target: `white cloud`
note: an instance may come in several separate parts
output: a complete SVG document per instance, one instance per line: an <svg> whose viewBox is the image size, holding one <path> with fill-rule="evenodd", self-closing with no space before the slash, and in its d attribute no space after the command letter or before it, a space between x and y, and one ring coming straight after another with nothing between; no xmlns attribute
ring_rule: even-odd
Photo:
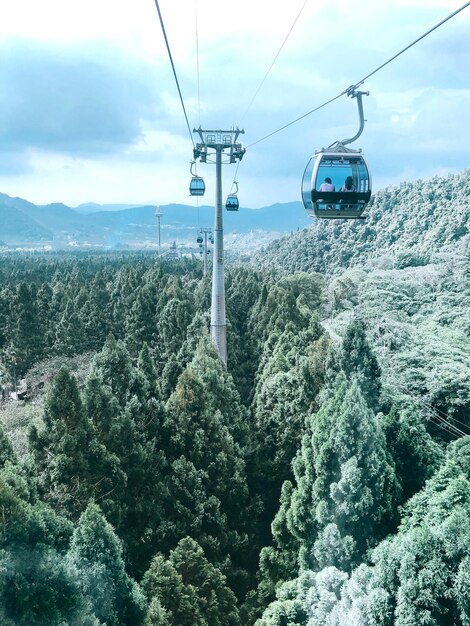
<svg viewBox="0 0 470 626"><path fill-rule="evenodd" d="M72 204L92 200L102 202L186 202L192 148L162 37L154 0L83 0L78 4L61 0L15 0L4 13L0 26L3 43L1 69L9 65L13 72L0 71L0 134L1 138L0 190L40 202L59 200ZM332 97L385 61L460 5L453 0L365 0L358 5L347 0L309 0L257 98L243 115L304 0L276 4L270 0L159 0L182 89L191 127L200 124L219 127L243 124L246 131L243 142L248 145ZM364 102L367 124L360 142L373 169L375 186L407 176L414 177L467 167L470 53L468 35L470 12L466 10L367 81L371 94ZM358 125L355 102L344 98L248 150L239 172L241 203L247 207L297 199L304 166L315 149L354 134ZM196 53L196 6L198 19L200 103L198 97ZM214 173L212 166L204 166L209 202ZM32 64L24 53L26 49L35 52ZM228 185L235 168L226 168Z"/></svg>

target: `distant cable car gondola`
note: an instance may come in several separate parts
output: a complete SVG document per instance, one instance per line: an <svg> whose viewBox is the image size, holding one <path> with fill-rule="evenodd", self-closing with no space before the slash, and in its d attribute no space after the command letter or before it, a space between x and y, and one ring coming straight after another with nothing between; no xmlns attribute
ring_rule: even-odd
<svg viewBox="0 0 470 626"><path fill-rule="evenodd" d="M191 164L190 172L191 171L192 178L190 182L190 188L189 186L191 196L203 196L205 192L205 184L203 178L197 175L193 171L193 167L195 164L194 160Z"/></svg>
<svg viewBox="0 0 470 626"><path fill-rule="evenodd" d="M239 209L239 201L237 196L238 190L238 182L234 181L233 185L236 185L236 189L235 192L228 195L225 206L227 211L238 211Z"/></svg>
<svg viewBox="0 0 470 626"><path fill-rule="evenodd" d="M203 242L203 238L201 233L199 233L197 237L197 242L198 244L202 244Z"/></svg>
<svg viewBox="0 0 470 626"><path fill-rule="evenodd" d="M360 150L348 149L346 145L356 140L362 132L364 125L364 120L362 102L362 95L369 92L357 92L352 90L348 95L357 98L360 121L360 127L358 133L352 138L336 142L327 149L318 150L308 163L302 181L302 197L304 206L310 216L323 219L365 219L361 216L371 198L371 176L366 162Z"/></svg>

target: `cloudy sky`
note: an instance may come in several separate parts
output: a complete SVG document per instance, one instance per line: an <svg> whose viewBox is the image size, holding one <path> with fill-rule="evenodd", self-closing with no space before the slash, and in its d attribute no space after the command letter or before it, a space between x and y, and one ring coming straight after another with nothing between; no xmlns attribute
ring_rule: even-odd
<svg viewBox="0 0 470 626"><path fill-rule="evenodd" d="M162 35L154 0L17 0L3 3L0 12L0 191L38 203L63 202L72 206L85 202L166 204L171 202L194 203L188 194L189 170L192 149ZM359 80L463 4L463 0L306 0L159 0L191 126L225 128L237 125L246 129L241 141L247 146L331 98ZM372 170L374 189L394 183L458 171L470 166L470 6L367 81L363 88L371 92L365 100L366 127L357 147L362 147ZM358 125L355 100L343 97L327 107L248 149L238 172L240 205L252 208L300 199L299 186L304 167L314 150L355 134ZM213 202L215 166L201 164L199 171L207 181L206 203ZM302 14L254 101L253 97L302 6ZM224 167L224 192L228 192L236 169L234 165ZM199 46L199 91L196 55L196 23Z"/></svg>

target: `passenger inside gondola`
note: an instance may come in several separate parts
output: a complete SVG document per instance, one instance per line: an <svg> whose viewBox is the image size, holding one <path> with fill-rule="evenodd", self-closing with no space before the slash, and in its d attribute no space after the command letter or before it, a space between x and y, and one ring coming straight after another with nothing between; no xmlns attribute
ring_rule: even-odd
<svg viewBox="0 0 470 626"><path fill-rule="evenodd" d="M323 183L319 186L319 191L333 192L335 191L335 187L332 183L332 181L330 177L326 177Z"/></svg>
<svg viewBox="0 0 470 626"><path fill-rule="evenodd" d="M330 177L325 177L324 182L320 185L319 189L320 193L321 191L326 192L335 192L335 186L336 185L332 184L332 181ZM317 202L325 204L328 202L325 200L320 198ZM327 209L331 209L330 210L334 208L332 204L327 204Z"/></svg>
<svg viewBox="0 0 470 626"><path fill-rule="evenodd" d="M352 176L347 176L345 180L345 182L340 191L343 192L353 192L355 191L355 187Z"/></svg>

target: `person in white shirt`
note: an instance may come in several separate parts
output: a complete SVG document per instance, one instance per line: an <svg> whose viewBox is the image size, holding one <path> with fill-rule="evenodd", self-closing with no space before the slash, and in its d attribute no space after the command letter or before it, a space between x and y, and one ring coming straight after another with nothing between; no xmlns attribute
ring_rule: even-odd
<svg viewBox="0 0 470 626"><path fill-rule="evenodd" d="M333 185L330 177L326 177L323 183L319 186L319 191L330 192L334 192L335 190L335 186ZM328 209L333 209L333 205L329 204L328 203L327 208ZM322 202L321 198L317 201ZM325 200L322 201L325 202Z"/></svg>
<svg viewBox="0 0 470 626"><path fill-rule="evenodd" d="M320 186L318 191L333 192L335 191L335 187L332 183L331 178L327 177L326 177L323 183Z"/></svg>

